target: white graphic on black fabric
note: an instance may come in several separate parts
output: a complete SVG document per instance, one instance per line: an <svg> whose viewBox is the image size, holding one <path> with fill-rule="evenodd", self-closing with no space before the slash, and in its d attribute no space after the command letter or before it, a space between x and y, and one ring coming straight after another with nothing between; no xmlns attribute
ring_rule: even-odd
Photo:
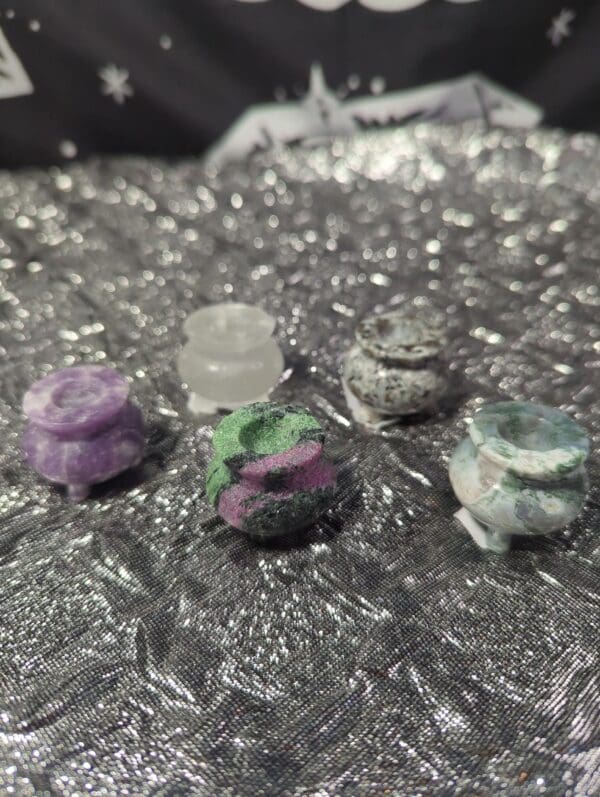
<svg viewBox="0 0 600 797"><path fill-rule="evenodd" d="M309 90L301 100L270 103L249 107L208 153L207 158L217 165L278 143L293 144L301 143L308 144L335 135L350 134L361 129L393 126L417 120L435 120L443 122L454 122L472 118L481 118L491 126L520 127L530 128L538 125L542 115L540 108L495 84L483 76L475 74L418 88L374 96L368 95L342 99L327 86L320 65L312 65Z"/></svg>
<svg viewBox="0 0 600 797"><path fill-rule="evenodd" d="M563 9L558 16L554 17L550 27L547 32L547 35L551 42L555 47L559 46L563 40L571 35L571 30L570 26L576 16L575 12L571 9Z"/></svg>
<svg viewBox="0 0 600 797"><path fill-rule="evenodd" d="M409 10L424 4L430 0L356 0L363 6L374 11L389 12L393 12ZM310 8L321 11L335 11L353 0L297 0L302 4ZM447 2L462 4L474 2L479 2L479 0L447 0ZM240 2L254 3L265 2L269 0L240 0Z"/></svg>
<svg viewBox="0 0 600 797"><path fill-rule="evenodd" d="M1 29L0 30L0 99L14 97L33 93L34 89L32 84L23 66L9 44Z"/></svg>
<svg viewBox="0 0 600 797"><path fill-rule="evenodd" d="M132 87L127 81L129 77L129 73L127 69L120 68L113 64L109 64L99 69L98 74L102 81L101 88L102 93L113 98L116 103L123 104L126 98L133 96L134 92Z"/></svg>

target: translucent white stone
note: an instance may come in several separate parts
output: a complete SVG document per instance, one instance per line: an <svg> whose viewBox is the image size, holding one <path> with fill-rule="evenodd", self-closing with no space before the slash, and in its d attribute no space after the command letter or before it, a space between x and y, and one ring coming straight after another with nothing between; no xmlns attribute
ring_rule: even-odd
<svg viewBox="0 0 600 797"><path fill-rule="evenodd" d="M179 373L190 389L189 409L196 414L215 412L218 408L234 409L249 403L266 399L268 393L276 384L283 370L284 362L281 350L271 336L275 326L275 319L259 308L241 303L223 303L205 307L191 314L184 323L184 330L189 339L179 355L178 366Z"/></svg>

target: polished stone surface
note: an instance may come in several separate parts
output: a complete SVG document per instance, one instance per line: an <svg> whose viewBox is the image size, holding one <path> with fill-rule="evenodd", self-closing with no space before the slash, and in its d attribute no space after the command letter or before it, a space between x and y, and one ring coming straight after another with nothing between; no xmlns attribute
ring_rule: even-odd
<svg viewBox="0 0 600 797"><path fill-rule="evenodd" d="M128 400L129 386L126 379L114 369L99 366L89 365L61 369L34 383L23 397L23 410L29 421L23 434L22 445L25 458L31 467L50 482L66 486L69 498L78 502L88 496L90 486L110 479L140 462L143 453L144 437L141 410Z"/></svg>
<svg viewBox="0 0 600 797"><path fill-rule="evenodd" d="M462 504L494 537L496 547L505 547L499 540L507 541L513 535L534 535L547 534L566 526L576 518L583 506L588 487L588 478L584 466L589 450L589 442L583 429L564 413L550 407L528 402L514 401L487 405L476 414L469 428L469 436L459 443L449 463L449 475L455 493Z"/></svg>
<svg viewBox="0 0 600 797"><path fill-rule="evenodd" d="M189 339L178 356L178 369L181 376L191 390L188 407L194 414L209 414L220 408L233 409L267 397L281 375L284 365L283 355L277 342L271 338L276 323L275 319L260 308L241 303L229 302L209 305L190 314L184 325L184 330Z"/></svg>
<svg viewBox="0 0 600 797"><path fill-rule="evenodd" d="M399 365L414 365L436 356L442 351L447 341L442 318L436 318L430 313L415 314L401 309L368 317L362 320L356 328L355 335L358 346L367 354L377 359L384 359Z"/></svg>
<svg viewBox="0 0 600 797"><path fill-rule="evenodd" d="M441 314L415 312L414 306L368 317L360 322L355 331L356 344L347 353L343 367L344 384L365 407L352 412L358 422L366 414L374 425L388 416L403 416L431 410L443 394L447 384L446 367L440 355L447 341Z"/></svg>

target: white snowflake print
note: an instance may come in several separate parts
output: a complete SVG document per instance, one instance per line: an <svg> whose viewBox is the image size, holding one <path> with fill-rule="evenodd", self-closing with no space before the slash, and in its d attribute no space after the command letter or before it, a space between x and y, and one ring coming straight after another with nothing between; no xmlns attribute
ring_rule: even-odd
<svg viewBox="0 0 600 797"><path fill-rule="evenodd" d="M571 30L570 26L576 16L575 12L571 9L562 9L558 16L552 19L551 25L546 34L554 47L559 46L565 38L571 35Z"/></svg>
<svg viewBox="0 0 600 797"><path fill-rule="evenodd" d="M128 83L129 73L126 69L117 67L115 64L109 64L99 69L98 74L102 81L101 88L101 92L108 96L112 96L115 102L119 104L123 104L126 98L133 96L134 92L132 86Z"/></svg>

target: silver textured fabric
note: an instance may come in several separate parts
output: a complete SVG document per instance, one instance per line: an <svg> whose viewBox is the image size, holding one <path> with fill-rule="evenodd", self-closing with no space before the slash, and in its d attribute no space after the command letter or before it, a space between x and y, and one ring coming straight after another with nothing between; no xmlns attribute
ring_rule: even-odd
<svg viewBox="0 0 600 797"><path fill-rule="evenodd" d="M276 150L213 174L195 160L169 164L140 158L102 159L69 167L0 174L0 323L2 448L0 454L0 793L23 795L365 796L370 795L600 795L600 475L597 453L600 436L600 147L595 137L548 131L517 133L424 125L341 140L309 150ZM306 404L324 423L342 474L339 501L315 527L294 538L259 546L222 524L204 498L203 485L215 417L194 421L174 365L186 313L206 302L230 298L259 303L276 316L287 368L273 399ZM458 508L447 478L447 459L481 403L508 398L535 399L567 410L592 436L590 497L579 519L555 537L521 541L504 557L481 553L452 515ZM79 506L25 468L19 453L22 395L31 382L54 368L82 361L115 365L132 379L132 394L144 411L148 427L147 453L142 467L96 490ZM451 339L447 355L454 388L439 414L370 434L353 424L341 391L339 365L361 316L409 302L447 312Z"/></svg>

